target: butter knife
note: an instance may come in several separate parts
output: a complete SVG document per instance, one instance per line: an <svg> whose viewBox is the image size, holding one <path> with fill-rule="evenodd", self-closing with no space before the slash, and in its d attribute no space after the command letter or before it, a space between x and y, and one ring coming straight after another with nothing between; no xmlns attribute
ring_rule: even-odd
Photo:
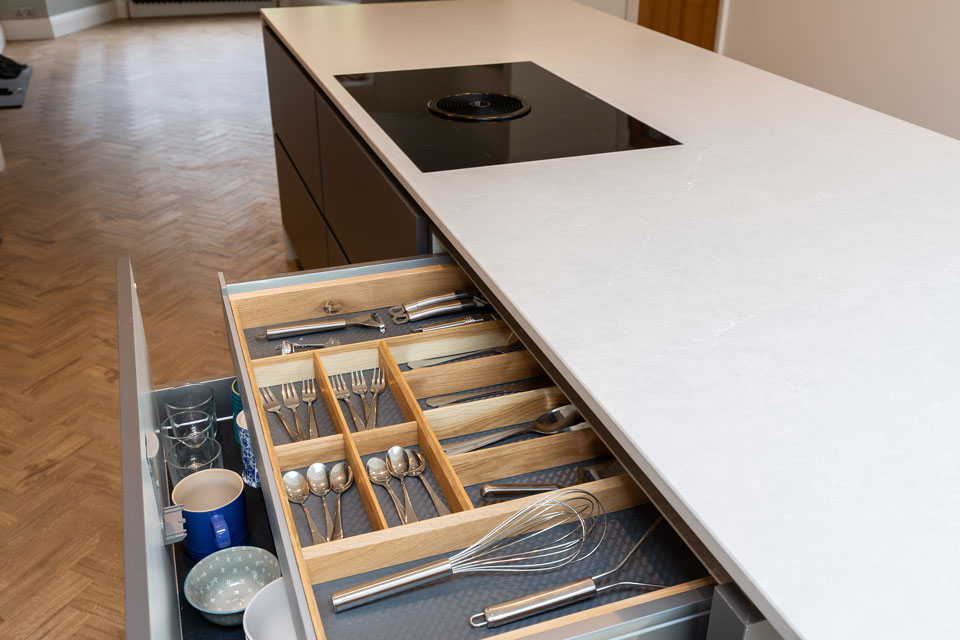
<svg viewBox="0 0 960 640"><path fill-rule="evenodd" d="M539 377L534 380L507 385L497 388L480 391L473 391L449 394L431 397L424 400L429 407L440 407L481 397L505 393L514 393L541 388L552 385L552 381L546 377Z"/></svg>

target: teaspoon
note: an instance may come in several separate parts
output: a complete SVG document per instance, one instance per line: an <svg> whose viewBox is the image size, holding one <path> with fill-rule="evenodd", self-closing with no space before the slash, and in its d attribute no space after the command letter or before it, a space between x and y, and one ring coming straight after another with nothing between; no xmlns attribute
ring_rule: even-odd
<svg viewBox="0 0 960 640"><path fill-rule="evenodd" d="M305 478L298 471L290 471L284 474L283 479L284 486L289 500L293 503L300 504L306 517L311 534L313 544L319 544L326 541L314 522L310 513L305 504L310 494L309 487Z"/></svg>
<svg viewBox="0 0 960 640"><path fill-rule="evenodd" d="M310 487L311 492L320 497L323 507L327 535L330 536L333 529L332 520L325 499L325 495L330 492L331 486L326 466L322 463L314 463L308 468L306 476Z"/></svg>
<svg viewBox="0 0 960 640"><path fill-rule="evenodd" d="M389 482L391 475L383 459L374 457L367 460L366 465L368 475L372 483L377 484L384 487L393 501L401 522L405 522L403 508L398 498L389 486Z"/></svg>
<svg viewBox="0 0 960 640"><path fill-rule="evenodd" d="M352 470L346 463L338 463L330 470L330 481L332 490L337 494L337 505L334 520L334 526L332 540L338 540L343 538L343 534L341 516L341 495L352 486L354 478Z"/></svg>
<svg viewBox="0 0 960 640"><path fill-rule="evenodd" d="M400 480L402 491L404 498L404 515L403 522L406 524L419 521L411 501L409 494L405 485L405 476L408 473L409 465L408 459L403 449L398 446L393 446L387 451L387 455L385 461L389 470L392 475Z"/></svg>
<svg viewBox="0 0 960 640"><path fill-rule="evenodd" d="M404 449L405 453L407 457L409 466L408 475L419 477L423 485L434 504L439 515L449 515L451 511L439 496L435 492L431 486L423 476L426 465L425 459L418 451L411 449Z"/></svg>

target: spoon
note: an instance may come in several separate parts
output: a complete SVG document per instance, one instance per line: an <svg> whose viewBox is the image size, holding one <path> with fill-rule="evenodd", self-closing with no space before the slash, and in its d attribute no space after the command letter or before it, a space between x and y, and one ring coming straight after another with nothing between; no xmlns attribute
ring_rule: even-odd
<svg viewBox="0 0 960 640"><path fill-rule="evenodd" d="M373 483L384 487L392 499L396 508L401 523L405 522L403 508L398 498L389 486L389 482L391 475L384 461L378 457L374 457L367 460L366 464L368 476Z"/></svg>
<svg viewBox="0 0 960 640"><path fill-rule="evenodd" d="M310 494L309 487L306 479L298 471L290 471L284 474L283 479L284 486L289 500L293 503L300 504L305 514L310 530L313 544L319 544L326 541L314 522L310 513L305 504Z"/></svg>
<svg viewBox="0 0 960 640"><path fill-rule="evenodd" d="M569 428L579 419L579 415L574 405L564 405L541 415L532 425L515 427L497 432L485 434L454 443L443 449L447 455L455 455L475 450L514 436L526 433L536 433L542 435L549 435L558 433ZM576 429L585 428L589 426L586 422L581 425L576 425Z"/></svg>
<svg viewBox="0 0 960 640"><path fill-rule="evenodd" d="M404 498L404 524L419 521L413 506L405 484L405 475L407 475L409 467L408 459L403 449L398 446L393 446L387 451L387 455L385 460L390 473L395 477L399 478Z"/></svg>
<svg viewBox="0 0 960 640"><path fill-rule="evenodd" d="M352 486L354 478L352 470L347 464L341 462L334 465L330 472L329 477L332 489L337 495L337 503L334 521L332 540L338 540L343 538L343 534L341 516L341 495Z"/></svg>
<svg viewBox="0 0 960 640"><path fill-rule="evenodd" d="M425 460L419 451L411 449L404 449L408 462L408 475L419 477L431 499L439 515L449 515L451 511L433 489L423 476L426 464Z"/></svg>
<svg viewBox="0 0 960 640"><path fill-rule="evenodd" d="M325 495L330 492L331 486L326 466L322 463L314 463L308 468L306 476L312 493L321 497L325 519L326 532L329 536L333 530L332 520L325 499Z"/></svg>

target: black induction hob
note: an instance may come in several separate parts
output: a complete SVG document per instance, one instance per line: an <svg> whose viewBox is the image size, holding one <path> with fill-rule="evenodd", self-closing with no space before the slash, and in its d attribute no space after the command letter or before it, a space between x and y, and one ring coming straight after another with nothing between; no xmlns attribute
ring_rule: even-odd
<svg viewBox="0 0 960 640"><path fill-rule="evenodd" d="M340 75L337 79L417 166L422 172L428 172L675 145L679 142L533 63L523 62Z"/></svg>

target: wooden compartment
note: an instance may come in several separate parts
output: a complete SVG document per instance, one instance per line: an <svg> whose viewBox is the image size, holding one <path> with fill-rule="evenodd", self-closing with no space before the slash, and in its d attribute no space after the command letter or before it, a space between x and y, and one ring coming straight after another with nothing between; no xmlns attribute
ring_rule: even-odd
<svg viewBox="0 0 960 640"><path fill-rule="evenodd" d="M453 552L466 547L539 495L485 505L470 496L479 484L503 479L532 478L611 457L592 429L513 439L477 451L447 456L443 444L469 435L530 422L545 412L569 402L528 351L522 349L502 354L463 357L453 362L412 369L406 363L502 346L516 338L502 320L424 333L410 333L414 325L391 326L384 336L374 330L350 333L343 345L277 356L252 337L265 326L325 318L324 304L333 301L343 315L379 310L389 325L388 308L407 301L471 286L465 275L454 265L442 264L242 291L227 296L230 313L236 326L243 364L254 388L301 381L314 377L321 397L314 406L325 427L320 438L292 443L265 413L260 395L255 393L258 438L262 435L270 455L264 466L282 489L282 474L291 469L303 470L312 463L346 460L354 472L354 489L365 517L364 527L344 523L344 539L314 545L306 535L300 507L282 500L283 521L292 534L294 562L304 589L313 629L319 638L345 638L342 614L331 613L327 592L340 582L363 581L365 574ZM417 448L426 460L430 479L452 513L439 516L430 506L416 523L402 524L384 490L371 484L363 465L370 455L381 456L392 445ZM536 624L484 631L482 637L516 638L710 584L707 571L685 559L683 583L648 593L624 593L595 607L584 605L571 614L558 609ZM373 369L383 370L392 407L375 429L357 430L342 402L335 397L330 376L343 376L348 384L351 371L364 371L368 383ZM654 509L630 477L621 473L579 485L597 496L615 521L630 520L634 509ZM426 405L426 398L471 390L486 391L487 397L435 408ZM367 623L375 626L376 610L362 607L351 611L349 627L362 636ZM620 560L627 537L598 550L597 561L612 568ZM536 380L538 388L501 395L496 390L504 384ZM669 539L661 555L692 555L678 540ZM562 570L550 575L554 585L582 577L579 572ZM417 479L407 478L408 490L422 490ZM419 592L425 603L432 597L427 587ZM401 498L399 481L389 483ZM323 518L317 497L314 515ZM450 611L448 616L461 616L464 611Z"/></svg>

